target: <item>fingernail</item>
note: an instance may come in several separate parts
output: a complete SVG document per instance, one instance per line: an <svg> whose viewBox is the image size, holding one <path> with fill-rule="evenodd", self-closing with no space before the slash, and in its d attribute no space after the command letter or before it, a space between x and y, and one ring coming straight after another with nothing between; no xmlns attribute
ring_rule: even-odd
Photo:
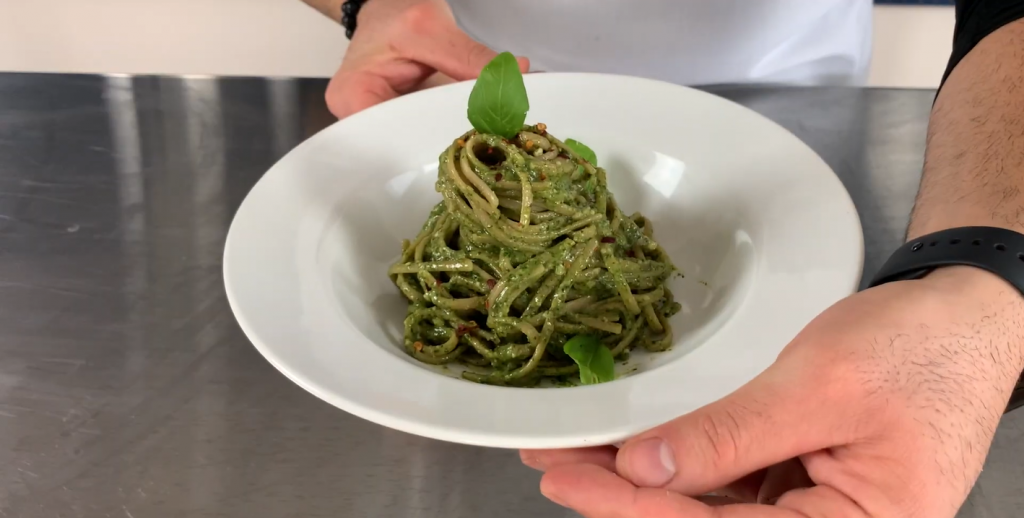
<svg viewBox="0 0 1024 518"><path fill-rule="evenodd" d="M654 487L661 487L668 483L674 476L676 472L676 466L673 451L667 442L660 438L651 438L642 441L632 447L628 453L629 457L629 475L633 482L639 486Z"/></svg>

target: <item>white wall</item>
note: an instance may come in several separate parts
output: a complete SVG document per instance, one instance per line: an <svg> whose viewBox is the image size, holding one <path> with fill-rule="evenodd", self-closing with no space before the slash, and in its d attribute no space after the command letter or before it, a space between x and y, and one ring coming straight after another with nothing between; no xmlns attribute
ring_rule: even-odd
<svg viewBox="0 0 1024 518"><path fill-rule="evenodd" d="M875 8L874 25L874 50L869 84L880 86L921 87L936 87L945 69L951 50L951 42L955 20L953 7L916 6L910 7L879 6Z"/></svg>
<svg viewBox="0 0 1024 518"><path fill-rule="evenodd" d="M305 76L329 76L337 66L347 44L341 28L297 0L0 0L0 70L33 71ZM871 75L871 85L921 87L937 85L948 55L953 23L953 9L946 7L877 7L875 14L875 55Z"/></svg>
<svg viewBox="0 0 1024 518"><path fill-rule="evenodd" d="M347 41L338 26L298 0L0 0L0 70L187 74L318 76L330 75L341 60Z"/></svg>

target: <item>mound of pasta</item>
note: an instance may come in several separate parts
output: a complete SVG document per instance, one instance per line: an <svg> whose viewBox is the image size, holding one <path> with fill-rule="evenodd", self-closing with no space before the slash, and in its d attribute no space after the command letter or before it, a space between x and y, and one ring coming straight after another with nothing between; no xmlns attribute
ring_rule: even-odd
<svg viewBox="0 0 1024 518"><path fill-rule="evenodd" d="M608 380L590 374L593 349L582 359L565 345L582 336L604 356L623 361L636 346L654 352L666 350L673 342L669 318L681 308L665 284L676 268L654 238L652 224L639 213L625 216L608 189L605 170L597 166L589 149L570 140L568 145L548 134L544 125L527 126L513 139L472 131L457 139L440 157L436 189L443 196L414 240L403 240L401 257L389 270L390 277L411 305L404 323L404 346L410 356L428 364L458 363L467 366L461 376L469 380L498 385L533 386L544 380L592 383Z"/></svg>

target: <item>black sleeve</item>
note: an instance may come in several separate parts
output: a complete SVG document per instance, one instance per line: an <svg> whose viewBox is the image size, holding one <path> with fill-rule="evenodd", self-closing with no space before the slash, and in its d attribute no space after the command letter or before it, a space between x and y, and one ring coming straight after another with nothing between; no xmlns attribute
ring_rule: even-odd
<svg viewBox="0 0 1024 518"><path fill-rule="evenodd" d="M955 8L956 24L954 33L952 55L942 80L943 84L955 66L985 37L1002 27L1024 17L1024 0L956 0Z"/></svg>

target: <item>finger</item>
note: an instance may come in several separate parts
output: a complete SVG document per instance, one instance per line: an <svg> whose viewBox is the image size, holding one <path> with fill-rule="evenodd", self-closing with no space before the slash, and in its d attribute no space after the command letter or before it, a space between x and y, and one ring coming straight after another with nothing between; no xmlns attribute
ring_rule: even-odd
<svg viewBox="0 0 1024 518"><path fill-rule="evenodd" d="M731 498L737 500L742 503L754 503L758 502L758 495L767 473L767 470L759 470L736 481L729 484L722 488L715 490L714 494Z"/></svg>
<svg viewBox="0 0 1024 518"><path fill-rule="evenodd" d="M620 449L617 460L617 472L636 485L648 487L664 487L689 495L699 495L724 486L748 474L806 453L849 442L854 439L848 407L839 400L815 396L821 387L793 375L780 375L773 367L732 395L631 440Z"/></svg>
<svg viewBox="0 0 1024 518"><path fill-rule="evenodd" d="M409 59L426 65L458 81L463 81L476 78L484 67L497 55L495 51L469 37L451 21L431 27L422 37L401 40L398 50L401 55ZM529 59L522 57L517 58L522 73L528 73L530 65Z"/></svg>
<svg viewBox="0 0 1024 518"><path fill-rule="evenodd" d="M330 111L340 119L412 91L454 81L470 80L477 77L481 69L498 54L469 37L457 27L450 14L424 3L406 13L408 19L401 36L392 41L388 51L371 59L357 59L351 62L347 60L328 86L326 100ZM529 72L529 59L517 57L522 73Z"/></svg>
<svg viewBox="0 0 1024 518"><path fill-rule="evenodd" d="M605 447L570 449L542 450L520 450L520 458L524 464L537 470L544 471L556 466L568 464L591 464L599 466L610 471L614 471L617 448L610 446Z"/></svg>
<svg viewBox="0 0 1024 518"><path fill-rule="evenodd" d="M816 486L811 488L792 490L782 495L775 504L774 508L791 513L779 516L809 518L870 518L870 514L854 501L833 488L826 486Z"/></svg>
<svg viewBox="0 0 1024 518"><path fill-rule="evenodd" d="M417 90L421 90L450 84L456 81L454 79L441 73L434 73L423 81L417 88Z"/></svg>
<svg viewBox="0 0 1024 518"><path fill-rule="evenodd" d="M325 99L331 112L340 119L381 103L413 90L434 72L425 65L406 60L394 59L380 62L375 65L352 69L344 65L330 82L325 94Z"/></svg>
<svg viewBox="0 0 1024 518"><path fill-rule="evenodd" d="M541 493L555 503L575 510L588 518L623 518L636 516L631 507L637 488L604 468L595 465L575 464L556 467L547 472L541 480Z"/></svg>
<svg viewBox="0 0 1024 518"><path fill-rule="evenodd" d="M815 485L809 476L800 459L793 459L756 472L746 476L713 493L744 503L773 503L783 494L791 490L811 487Z"/></svg>
<svg viewBox="0 0 1024 518"><path fill-rule="evenodd" d="M726 496L710 495L702 495L704 496L693 497L698 501L712 507L748 503L741 500Z"/></svg>
<svg viewBox="0 0 1024 518"><path fill-rule="evenodd" d="M340 120L353 114L397 96L397 92L390 86L384 78L374 74L359 72L355 72L336 75L330 82L325 93L325 100L330 111Z"/></svg>
<svg viewBox="0 0 1024 518"><path fill-rule="evenodd" d="M551 469L542 479L541 492L554 502L574 510L588 518L805 518L844 518L855 515L818 513L812 508L806 508L801 515L793 509L752 504L741 504L713 506L665 489L639 488L601 467L592 465L566 465ZM808 500L808 496L800 496L794 500L798 506L807 501L820 505L821 497ZM825 501L831 510L838 508Z"/></svg>
<svg viewBox="0 0 1024 518"><path fill-rule="evenodd" d="M756 496L756 503L774 503L784 494L795 489L809 488L815 485L809 476L801 461L797 459L790 460L773 466L767 469L765 476Z"/></svg>

